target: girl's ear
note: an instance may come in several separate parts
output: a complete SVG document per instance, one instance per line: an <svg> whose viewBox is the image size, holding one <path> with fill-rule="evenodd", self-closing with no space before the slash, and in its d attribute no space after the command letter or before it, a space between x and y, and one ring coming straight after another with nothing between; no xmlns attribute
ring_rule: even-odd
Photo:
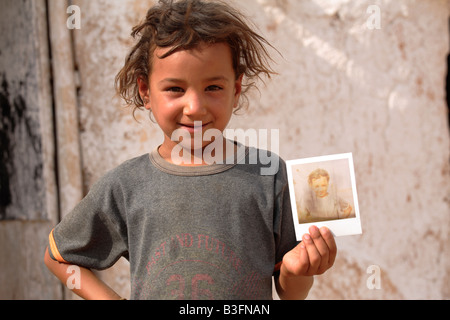
<svg viewBox="0 0 450 320"><path fill-rule="evenodd" d="M148 80L147 80L143 77L138 77L137 81L138 85L139 93L141 98L144 103L144 107L149 110L151 109L150 103L149 92L149 87Z"/></svg>

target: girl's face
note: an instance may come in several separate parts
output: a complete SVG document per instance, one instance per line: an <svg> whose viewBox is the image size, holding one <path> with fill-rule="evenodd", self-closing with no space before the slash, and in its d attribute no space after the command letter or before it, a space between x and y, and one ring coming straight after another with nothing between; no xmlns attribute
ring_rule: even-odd
<svg viewBox="0 0 450 320"><path fill-rule="evenodd" d="M154 51L152 69L149 79L149 88L145 81L139 81L139 89L144 101L148 101L145 107L152 112L154 117L164 134L164 141L159 150L161 156L170 161L171 150L180 142L171 140L172 134L176 129L183 129L190 133L193 147L194 133L202 134L209 129L216 129L222 132L226 128L233 113L233 109L237 107L242 88L242 77L236 80L236 76L232 64L231 50L227 44L219 43L211 45L202 44L198 48L190 50L180 50L163 59L157 58L168 51L168 48L158 48ZM202 127L194 127L194 122L202 122ZM211 142L207 141L202 144L203 148Z"/></svg>

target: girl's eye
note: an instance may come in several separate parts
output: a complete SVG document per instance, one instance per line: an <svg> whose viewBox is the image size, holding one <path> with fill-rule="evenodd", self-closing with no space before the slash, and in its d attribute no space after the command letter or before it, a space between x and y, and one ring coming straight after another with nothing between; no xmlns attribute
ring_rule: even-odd
<svg viewBox="0 0 450 320"><path fill-rule="evenodd" d="M208 86L206 90L207 91L217 91L222 90L222 88L216 85L210 85L212 86Z"/></svg>
<svg viewBox="0 0 450 320"><path fill-rule="evenodd" d="M174 93L182 93L185 91L182 88L178 87L169 87L171 88L167 88L166 91Z"/></svg>

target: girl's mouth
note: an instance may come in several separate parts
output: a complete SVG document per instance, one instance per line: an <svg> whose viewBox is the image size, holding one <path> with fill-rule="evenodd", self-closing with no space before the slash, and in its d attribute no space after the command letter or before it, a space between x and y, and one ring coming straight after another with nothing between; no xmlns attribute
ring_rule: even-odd
<svg viewBox="0 0 450 320"><path fill-rule="evenodd" d="M189 132L189 133L202 132L204 129L206 127L210 124L208 123L204 123L200 121L197 121L193 123L178 123L178 124L180 127L181 128Z"/></svg>

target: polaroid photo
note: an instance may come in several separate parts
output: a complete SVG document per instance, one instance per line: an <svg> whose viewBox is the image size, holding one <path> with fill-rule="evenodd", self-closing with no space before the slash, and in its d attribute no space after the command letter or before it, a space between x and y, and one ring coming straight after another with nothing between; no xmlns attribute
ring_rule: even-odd
<svg viewBox="0 0 450 320"><path fill-rule="evenodd" d="M301 240L302 236L308 232L309 227L314 225L320 228L324 226L328 227L335 236L341 236L362 234L353 161L352 153L324 156L295 160L286 161L293 218L297 240Z"/></svg>

